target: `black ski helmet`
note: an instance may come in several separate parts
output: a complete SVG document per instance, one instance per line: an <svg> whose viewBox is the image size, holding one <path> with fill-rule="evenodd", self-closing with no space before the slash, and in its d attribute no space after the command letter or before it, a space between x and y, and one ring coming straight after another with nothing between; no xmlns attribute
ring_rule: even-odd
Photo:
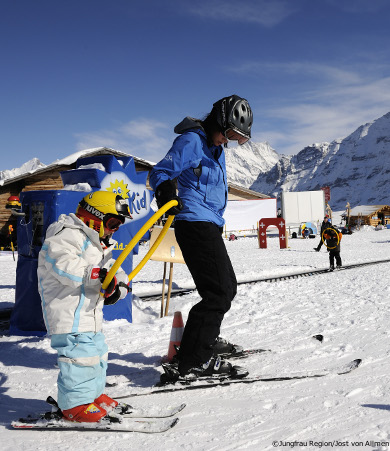
<svg viewBox="0 0 390 451"><path fill-rule="evenodd" d="M251 139L251 128L253 121L253 114L250 106L247 100L236 95L233 95L223 98L213 104L213 108L215 111L217 121L222 130L223 135L230 128L248 139Z"/></svg>

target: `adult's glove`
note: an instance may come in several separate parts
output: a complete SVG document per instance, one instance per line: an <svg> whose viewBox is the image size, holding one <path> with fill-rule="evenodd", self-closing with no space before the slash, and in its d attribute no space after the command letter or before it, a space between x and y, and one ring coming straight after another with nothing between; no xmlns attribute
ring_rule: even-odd
<svg viewBox="0 0 390 451"><path fill-rule="evenodd" d="M173 207L166 212L167 215L175 215L179 213L183 208L183 204L180 198L176 193L176 188L174 182L171 180L166 180L157 186L155 193L157 204L159 209L165 205L168 202L175 199L178 203L178 205Z"/></svg>

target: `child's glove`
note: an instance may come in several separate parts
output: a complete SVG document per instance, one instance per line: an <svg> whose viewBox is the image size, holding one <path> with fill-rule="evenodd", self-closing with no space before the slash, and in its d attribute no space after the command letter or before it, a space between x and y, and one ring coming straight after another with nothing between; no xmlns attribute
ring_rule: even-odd
<svg viewBox="0 0 390 451"><path fill-rule="evenodd" d="M105 293L104 305L111 305L116 303L119 299L123 299L128 293L130 290L129 286L122 282L120 282L116 284L115 288L111 294L107 296Z"/></svg>
<svg viewBox="0 0 390 451"><path fill-rule="evenodd" d="M99 279L101 283L103 283L107 275L108 271L106 268L94 267L91 272L91 279L94 280ZM105 290L101 291L104 292L104 296L107 297L111 295L115 289L117 282L116 277L114 276Z"/></svg>
<svg viewBox="0 0 390 451"><path fill-rule="evenodd" d="M118 282L117 278L114 276L105 290L101 290L104 294L104 305L111 305L115 303L120 299L124 298L130 290L129 286L123 282ZM103 283L109 271L105 268L94 267L91 272L91 279L99 279L101 283Z"/></svg>

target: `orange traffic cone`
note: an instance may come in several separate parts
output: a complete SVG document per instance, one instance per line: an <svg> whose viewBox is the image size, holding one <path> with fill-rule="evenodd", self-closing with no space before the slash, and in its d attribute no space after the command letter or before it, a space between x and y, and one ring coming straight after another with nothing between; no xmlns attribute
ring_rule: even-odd
<svg viewBox="0 0 390 451"><path fill-rule="evenodd" d="M171 362L173 358L176 354L175 346L180 346L181 341L183 334L184 329L184 325L182 315L180 311L176 311L174 314L171 333L169 346L168 351L168 355L163 358L163 362Z"/></svg>

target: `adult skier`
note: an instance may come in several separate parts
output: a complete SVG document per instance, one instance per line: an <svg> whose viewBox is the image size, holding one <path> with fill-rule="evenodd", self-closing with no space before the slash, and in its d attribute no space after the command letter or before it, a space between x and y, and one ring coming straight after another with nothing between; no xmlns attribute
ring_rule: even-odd
<svg viewBox="0 0 390 451"><path fill-rule="evenodd" d="M229 362L222 360L220 355L232 353L240 348L219 337L220 327L225 314L229 310L237 289L236 277L222 238L224 221L223 214L227 205L228 193L224 151L223 146L227 146L228 141L237 141L240 146L250 140L253 115L248 101L236 95L230 95L214 103L212 110L203 120L187 117L173 129L179 135L165 157L155 165L150 175L150 183L155 192L157 203L159 207L176 198L178 205L166 213L176 215L174 225L176 238L202 301L192 307L189 313L178 354L178 371L181 376L197 377L214 374L234 374L234 368ZM174 180L177 179L178 196Z"/></svg>
<svg viewBox="0 0 390 451"><path fill-rule="evenodd" d="M321 225L320 237L320 241L317 247L313 249L318 252L319 252L321 248L323 243L322 239L322 235L325 229L331 225L331 221L330 220L329 215L325 215L325 216Z"/></svg>
<svg viewBox="0 0 390 451"><path fill-rule="evenodd" d="M129 291L127 275L120 268L105 291L104 298L100 294L102 283L114 261L112 257L112 250L116 243L112 238L112 234L131 216L127 202L121 196L110 192L97 191L87 195L80 201L76 214L62 215L48 228L45 241L39 254L38 265L38 283L45 323L48 332L51 336L51 345L58 353L59 376L57 381L58 389L58 404L66 420L81 422L97 422L108 413L104 407L116 407L118 403L103 393L105 387L108 349L102 332L103 304L112 304L125 297Z"/></svg>

